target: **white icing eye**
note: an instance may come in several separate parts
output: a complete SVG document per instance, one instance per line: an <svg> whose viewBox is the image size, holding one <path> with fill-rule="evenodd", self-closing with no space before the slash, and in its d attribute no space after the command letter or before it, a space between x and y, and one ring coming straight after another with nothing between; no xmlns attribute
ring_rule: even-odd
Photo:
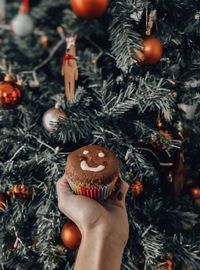
<svg viewBox="0 0 200 270"><path fill-rule="evenodd" d="M105 154L103 152L99 152L101 153L98 153L98 156L101 158L105 157Z"/></svg>
<svg viewBox="0 0 200 270"><path fill-rule="evenodd" d="M83 153L85 155L86 155L90 152L88 150L84 150Z"/></svg>

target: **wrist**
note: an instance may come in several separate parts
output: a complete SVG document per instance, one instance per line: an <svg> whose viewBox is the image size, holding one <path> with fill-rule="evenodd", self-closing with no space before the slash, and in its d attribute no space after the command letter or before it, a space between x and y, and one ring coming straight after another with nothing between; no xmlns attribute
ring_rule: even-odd
<svg viewBox="0 0 200 270"><path fill-rule="evenodd" d="M120 270L125 244L121 240L117 239L117 236L112 235L108 236L102 228L94 228L96 229L91 229L87 231L82 232L82 237L81 244L78 251L77 258L75 266L75 270L111 270L109 269L116 270ZM88 266L87 262L82 260L82 258L87 258L90 263Z"/></svg>

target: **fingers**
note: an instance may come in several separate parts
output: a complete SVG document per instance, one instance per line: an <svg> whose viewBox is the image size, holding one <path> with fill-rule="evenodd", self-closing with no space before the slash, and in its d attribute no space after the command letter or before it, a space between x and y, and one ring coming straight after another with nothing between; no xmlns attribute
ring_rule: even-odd
<svg viewBox="0 0 200 270"><path fill-rule="evenodd" d="M129 184L127 183L123 180L120 181L120 185L119 187L111 196L108 200L108 202L121 207L124 208L126 207L125 202L126 196L129 188Z"/></svg>
<svg viewBox="0 0 200 270"><path fill-rule="evenodd" d="M63 176L58 180L56 184L56 188L58 199L58 208L62 211L60 212L64 212L66 209L67 201L69 201L72 196L75 196L71 191L68 183L65 176Z"/></svg>
<svg viewBox="0 0 200 270"><path fill-rule="evenodd" d="M78 195L76 195L72 193L68 183L67 184L66 176L64 176L58 180L56 184L56 188L58 200L58 207L61 212L67 216L81 228L81 226L87 222L93 221L94 220L98 218L101 213L104 209L101 209L100 204L94 200L90 198L84 196Z"/></svg>

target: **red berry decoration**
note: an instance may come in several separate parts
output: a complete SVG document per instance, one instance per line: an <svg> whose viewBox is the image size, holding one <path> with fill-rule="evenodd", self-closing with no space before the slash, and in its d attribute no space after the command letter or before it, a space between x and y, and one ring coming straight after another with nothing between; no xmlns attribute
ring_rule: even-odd
<svg viewBox="0 0 200 270"><path fill-rule="evenodd" d="M85 19L93 19L99 17L103 15L107 9L109 4L109 0L70 0L70 3L73 10L76 15L81 17Z"/></svg>
<svg viewBox="0 0 200 270"><path fill-rule="evenodd" d="M67 223L66 222L62 228L61 234L61 238L64 245L68 248L73 250L78 248L81 242L81 237L82 237L80 232L78 228L74 223L70 222Z"/></svg>
<svg viewBox="0 0 200 270"><path fill-rule="evenodd" d="M0 108L11 108L16 105L20 103L22 95L22 92L19 86L13 82L8 82L2 81L4 82L0 82Z"/></svg>
<svg viewBox="0 0 200 270"><path fill-rule="evenodd" d="M133 195L137 197L138 196L140 196L143 192L143 188L142 183L138 180L136 180L134 184L132 186L131 191Z"/></svg>
<svg viewBox="0 0 200 270"><path fill-rule="evenodd" d="M153 37L148 37L142 41L143 49L135 49L136 57L137 61L142 65L146 65L147 66L156 64L161 58L163 53L163 45L161 41L157 38Z"/></svg>

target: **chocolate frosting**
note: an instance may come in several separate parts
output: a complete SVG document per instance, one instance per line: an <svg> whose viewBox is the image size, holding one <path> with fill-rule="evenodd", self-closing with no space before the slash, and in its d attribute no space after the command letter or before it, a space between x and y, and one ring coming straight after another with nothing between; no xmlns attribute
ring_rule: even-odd
<svg viewBox="0 0 200 270"><path fill-rule="evenodd" d="M71 180L78 184L80 184L83 186L96 186L108 184L119 174L119 165L118 160L116 156L113 152L108 149L101 146L93 145L89 145L81 148L69 154L66 165L65 172L67 177L70 177Z"/></svg>

